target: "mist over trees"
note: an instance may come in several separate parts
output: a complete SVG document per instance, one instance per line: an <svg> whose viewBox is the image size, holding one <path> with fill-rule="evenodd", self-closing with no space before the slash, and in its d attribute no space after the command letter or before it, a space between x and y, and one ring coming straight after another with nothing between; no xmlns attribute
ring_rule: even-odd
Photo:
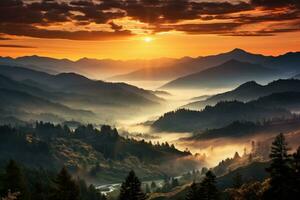
<svg viewBox="0 0 300 200"><path fill-rule="evenodd" d="M14 159L28 167L42 167L48 170L59 170L64 164L71 173L80 175L95 180L99 179L104 182L113 181L121 181L130 169L139 169L143 177L154 177L158 178L163 176L165 172L176 173L173 171L167 171L167 169L160 169L159 166L164 165L164 163L192 155L188 152L184 152L177 149L174 146L167 143L157 144L153 144L149 141L126 138L120 135L116 129L106 125L96 128L92 125L81 125L73 130L66 125L54 124L50 123L38 122L33 125L27 125L15 127L4 125L0 127L0 159L1 163L5 163L10 159ZM111 169L115 171L111 175ZM149 170L153 173L148 174ZM125 166L122 162L126 163Z"/></svg>
<svg viewBox="0 0 300 200"><path fill-rule="evenodd" d="M185 199L188 200L218 200L219 198L219 192L216 185L216 176L211 171L207 171L204 178L199 184L194 183L192 184L188 193Z"/></svg>
<svg viewBox="0 0 300 200"><path fill-rule="evenodd" d="M244 199L247 200L257 199L258 200L280 200L289 199L294 200L298 199L300 185L299 162L299 155L300 147L292 154L289 153L290 149L287 143L284 135L281 133L276 136L273 142L271 147L270 158L270 165L266 169L270 176L262 182L257 181L245 183L240 186L233 189L229 189L225 190L226 194L229 195L229 199L236 200Z"/></svg>
<svg viewBox="0 0 300 200"><path fill-rule="evenodd" d="M124 182L122 183L118 200L146 200L146 197L141 188L141 183L137 176L136 176L134 171L130 171Z"/></svg>
<svg viewBox="0 0 300 200"><path fill-rule="evenodd" d="M0 177L0 197L6 200L14 199L23 200L105 200L106 198L92 185L87 186L86 181L73 178L66 168L64 166L58 174L53 174L52 172L41 169L30 169L23 166L19 164L14 160L10 160L8 164L6 165L4 173Z"/></svg>

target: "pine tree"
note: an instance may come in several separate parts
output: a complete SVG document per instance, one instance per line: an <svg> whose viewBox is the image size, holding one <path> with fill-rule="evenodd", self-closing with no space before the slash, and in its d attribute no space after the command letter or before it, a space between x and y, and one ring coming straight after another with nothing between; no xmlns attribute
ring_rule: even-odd
<svg viewBox="0 0 300 200"><path fill-rule="evenodd" d="M76 183L72 178L65 167L63 167L59 174L57 176L54 182L55 184L53 194L53 199L58 200L79 200L80 193L79 191L79 187Z"/></svg>
<svg viewBox="0 0 300 200"><path fill-rule="evenodd" d="M300 194L300 145L297 150L293 155L293 163L292 161L293 173L292 175L293 179L293 194L294 192L295 196L298 196L299 198Z"/></svg>
<svg viewBox="0 0 300 200"><path fill-rule="evenodd" d="M216 176L210 171L208 171L205 176L205 177L201 183L200 182L199 194L200 198L198 199L209 200L215 200L219 199L218 196L218 191L216 185Z"/></svg>
<svg viewBox="0 0 300 200"><path fill-rule="evenodd" d="M185 199L188 200L199 200L199 196L198 185L194 182L193 181L192 185L191 185L189 190L187 194Z"/></svg>
<svg viewBox="0 0 300 200"><path fill-rule="evenodd" d="M142 192L141 187L141 183L136 175L134 171L130 171L125 181L125 182L122 183L120 191L119 200L145 200L146 198L144 193Z"/></svg>
<svg viewBox="0 0 300 200"><path fill-rule="evenodd" d="M3 189L5 194L9 191L12 193L16 193L17 192L19 194L18 197L19 200L25 200L29 199L29 193L25 178L22 171L20 167L14 160L10 160L7 166L6 167L4 177L4 181L3 185L4 185Z"/></svg>
<svg viewBox="0 0 300 200"><path fill-rule="evenodd" d="M271 164L270 166L267 170L270 174L271 179L270 182L270 187L266 194L266 198L269 199L279 199L277 200L286 199L291 199L290 196L290 189L291 173L291 169L290 165L291 161L290 155L288 153L289 149L284 136L281 132L275 139L272 144L270 156L271 160Z"/></svg>
<svg viewBox="0 0 300 200"><path fill-rule="evenodd" d="M205 177L198 185L194 183L192 184L188 193L186 196L186 200L215 200L219 199L218 191L216 185L216 177L211 171L207 171L209 172L206 172Z"/></svg>

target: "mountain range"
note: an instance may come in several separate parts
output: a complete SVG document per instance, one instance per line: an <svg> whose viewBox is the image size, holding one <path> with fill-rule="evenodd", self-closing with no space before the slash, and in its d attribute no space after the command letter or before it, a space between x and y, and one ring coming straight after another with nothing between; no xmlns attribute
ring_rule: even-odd
<svg viewBox="0 0 300 200"><path fill-rule="evenodd" d="M176 61L176 59L167 58L163 58L150 60L132 60L124 61L120 60L104 59L98 59L82 58L78 60L74 61L67 59L58 59L49 57L45 57L35 55L31 56L27 56L15 58L7 57L0 57L0 65L18 66L45 72L52 74L65 73L71 72L78 73L93 79L105 79L110 77L116 75L124 73L128 73L132 71L153 66L159 67L168 65Z"/></svg>
<svg viewBox="0 0 300 200"><path fill-rule="evenodd" d="M181 140L202 141L214 139L222 139L226 138L235 139L245 137L249 138L261 135L265 136L270 135L275 135L279 132L290 133L288 132L298 131L300 127L300 122L299 118L295 117L296 118L286 120L280 119L263 122L265 123L260 123L248 121L235 121L228 125L220 128L204 130L205 131L196 132L190 137L184 138Z"/></svg>
<svg viewBox="0 0 300 200"><path fill-rule="evenodd" d="M270 106L264 106L268 104L267 100L264 104L261 104L259 100L246 103L235 101L220 102L213 106L206 106L202 111L197 111L182 109L166 113L157 120L152 124L152 128L159 131L191 132L205 130L205 129L220 128L238 120L251 121L260 121L268 119L277 118L288 118L292 117L291 112L286 109L282 108L278 106L274 107ZM294 104L294 100L292 103Z"/></svg>
<svg viewBox="0 0 300 200"><path fill-rule="evenodd" d="M118 76L113 77L114 80L172 80L177 78L204 70L214 66L219 65L227 61L232 59L236 59L245 62L250 62L261 63L266 61L268 57L262 56L264 55L252 54L248 53L243 50L239 49L235 49L228 52L210 56L193 58L186 57L179 59L175 62L168 66L157 67L153 67L144 69L137 70L130 73Z"/></svg>
<svg viewBox="0 0 300 200"><path fill-rule="evenodd" d="M217 66L231 60L235 60L246 63L259 64L263 67L273 69L282 72L281 74L290 77L300 72L298 67L300 63L300 52L290 52L283 55L275 56L266 56L259 54L255 54L247 52L244 50L236 48L231 51L215 55L192 58L190 57L185 57L177 59L168 58L164 58L149 60L130 60L126 61L106 59L94 59L84 58L74 61L67 59L58 59L46 57L34 56L27 56L16 58L4 57L0 57L0 64L5 65L24 67L53 74L56 74L66 72L72 72L82 74L93 79L103 79L117 81L133 81L158 80L171 81L181 77L200 72L209 68Z"/></svg>
<svg viewBox="0 0 300 200"><path fill-rule="evenodd" d="M135 112L145 106L145 112L149 109L151 110L155 107L159 107L164 101L164 100L156 96L153 92L123 83L112 83L101 81L95 81L78 74L72 73L63 73L55 75L30 69L20 67L2 66L0 68L0 88L3 89L2 93L8 93L20 101L22 101L22 97L32 98L39 98L39 102L43 99L45 105L45 102L57 104L71 108L78 108L95 113L97 113L97 117L94 117L94 120L106 119L106 120L117 117L120 118L131 112ZM53 112L53 109L48 109L49 114ZM8 101L7 103L13 103Z"/></svg>
<svg viewBox="0 0 300 200"><path fill-rule="evenodd" d="M230 91L211 96L204 100L196 101L190 103L181 107L196 110L202 110L205 106L210 105L214 105L221 101L229 101L236 100L245 102L253 100L265 96L275 93L292 92L300 92L300 80L296 79L278 79L280 80L273 81L265 85L261 85L253 81L247 82Z"/></svg>
<svg viewBox="0 0 300 200"><path fill-rule="evenodd" d="M0 151L0 159L1 163L5 163L9 159L16 159L24 164L25 166L35 168L42 167L47 170L52 171L64 166L71 170L74 174L78 173L98 183L111 183L120 182L130 169L134 169L146 179L153 178L158 179L167 174L171 175L178 173L178 169L172 169L168 163L191 156L190 152L184 152L177 149L172 145L165 143L161 145L153 145L150 143L127 138L120 136L117 130L107 125L103 125L99 129L95 128L91 125L86 126L82 125L72 130L66 125L38 122L36 122L34 127L28 124L23 126L12 127L7 125L0 126L0 142L1 146ZM189 169L189 166L185 166Z"/></svg>
<svg viewBox="0 0 300 200"><path fill-rule="evenodd" d="M275 78L279 77L279 72L275 70L264 67L262 65L243 62L236 60L230 60L222 64L205 70L200 72L178 78L166 84L161 87L162 89L183 88L225 88L234 86L238 85L243 82L251 80L262 81L269 81Z"/></svg>
<svg viewBox="0 0 300 200"><path fill-rule="evenodd" d="M124 81L129 80L167 80L171 81L181 77L194 74L213 67L218 66L231 60L239 61L243 63L254 64L258 64L262 67L272 69L276 71L280 71L283 76L282 78L293 75L300 72L299 67L300 61L300 52L290 52L282 55L276 56L265 56L260 54L256 54L250 53L244 50L236 48L231 51L215 55L192 58L188 57L183 58L179 59L172 63L167 66L153 67L141 69L125 74L113 77L112 80L120 80Z"/></svg>

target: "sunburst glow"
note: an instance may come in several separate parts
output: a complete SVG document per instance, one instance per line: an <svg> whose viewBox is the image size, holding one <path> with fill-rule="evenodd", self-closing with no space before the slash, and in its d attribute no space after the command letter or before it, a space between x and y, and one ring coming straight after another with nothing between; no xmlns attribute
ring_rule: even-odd
<svg viewBox="0 0 300 200"><path fill-rule="evenodd" d="M145 42L149 43L153 41L153 38L151 37L145 37L144 40Z"/></svg>

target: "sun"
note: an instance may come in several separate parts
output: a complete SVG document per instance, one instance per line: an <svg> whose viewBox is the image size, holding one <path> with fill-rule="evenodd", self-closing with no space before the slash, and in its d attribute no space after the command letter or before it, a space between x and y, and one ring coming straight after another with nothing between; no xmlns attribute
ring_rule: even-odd
<svg viewBox="0 0 300 200"><path fill-rule="evenodd" d="M153 41L153 38L151 37L146 37L142 40L145 40L143 41L149 43Z"/></svg>

